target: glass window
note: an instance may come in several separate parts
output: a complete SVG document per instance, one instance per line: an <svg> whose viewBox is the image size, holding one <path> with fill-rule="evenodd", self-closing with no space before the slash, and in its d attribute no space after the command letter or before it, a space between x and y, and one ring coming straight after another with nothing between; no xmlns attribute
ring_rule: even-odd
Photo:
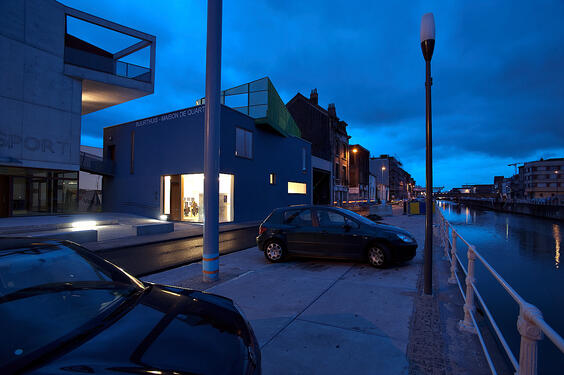
<svg viewBox="0 0 564 375"><path fill-rule="evenodd" d="M164 198L163 205L163 214L168 215L170 214L170 198L171 180L171 176L164 176L163 183L164 181L163 192L163 200Z"/></svg>
<svg viewBox="0 0 564 375"><path fill-rule="evenodd" d="M194 222L204 222L204 174L186 174L182 176L182 197L171 197L171 199L182 199L182 220ZM219 179L219 222L230 222L234 220L233 199L234 176L230 174L220 174Z"/></svg>
<svg viewBox="0 0 564 375"><path fill-rule="evenodd" d="M252 158L252 132L241 128L236 128L236 146L235 155L238 156L248 158Z"/></svg>
<svg viewBox="0 0 564 375"><path fill-rule="evenodd" d="M288 182L288 194L303 194L303 195L307 194L307 185L304 183L292 182Z"/></svg>
<svg viewBox="0 0 564 375"><path fill-rule="evenodd" d="M284 224L290 225L301 226L312 226L312 219L311 210L309 209L301 210L297 209L295 210L289 210L284 212Z"/></svg>
<svg viewBox="0 0 564 375"><path fill-rule="evenodd" d="M276 183L276 174L272 173L271 172L269 178L269 182L271 185L275 185Z"/></svg>
<svg viewBox="0 0 564 375"><path fill-rule="evenodd" d="M346 221L344 216L336 212L329 210L317 210L317 216L320 227L340 227L344 226Z"/></svg>
<svg viewBox="0 0 564 375"><path fill-rule="evenodd" d="M307 170L306 165L306 149L304 148L302 148L302 171L306 171Z"/></svg>

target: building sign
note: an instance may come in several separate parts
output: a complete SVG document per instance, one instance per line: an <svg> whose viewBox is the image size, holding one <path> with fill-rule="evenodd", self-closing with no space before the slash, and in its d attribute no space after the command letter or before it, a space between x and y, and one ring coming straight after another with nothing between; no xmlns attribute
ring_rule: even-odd
<svg viewBox="0 0 564 375"><path fill-rule="evenodd" d="M349 194L359 194L359 188L358 186L356 187L349 187Z"/></svg>
<svg viewBox="0 0 564 375"><path fill-rule="evenodd" d="M203 113L205 110L205 106L201 104L201 106L183 110L181 110L149 118L141 120L135 122L135 126L138 127L148 126L171 120L187 117L197 114Z"/></svg>

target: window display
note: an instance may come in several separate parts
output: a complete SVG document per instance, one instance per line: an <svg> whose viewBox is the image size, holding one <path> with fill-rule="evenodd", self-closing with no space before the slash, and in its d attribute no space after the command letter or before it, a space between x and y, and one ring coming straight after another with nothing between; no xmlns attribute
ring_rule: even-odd
<svg viewBox="0 0 564 375"><path fill-rule="evenodd" d="M204 222L204 174L185 174L181 176L181 185L180 194L172 194L167 187L167 182L170 181L170 176L164 176L165 189L164 190L164 215L168 208L172 206L171 201L181 201L181 216L180 220L194 222ZM233 210L233 196L234 176L229 174L220 174L219 183L219 222L232 222L234 217Z"/></svg>

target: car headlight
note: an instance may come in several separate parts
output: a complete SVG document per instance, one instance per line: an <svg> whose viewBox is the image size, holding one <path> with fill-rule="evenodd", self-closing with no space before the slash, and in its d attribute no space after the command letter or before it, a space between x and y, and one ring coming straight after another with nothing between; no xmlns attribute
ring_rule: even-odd
<svg viewBox="0 0 564 375"><path fill-rule="evenodd" d="M407 243L411 243L415 241L409 236L402 234L396 233L396 236L402 241Z"/></svg>

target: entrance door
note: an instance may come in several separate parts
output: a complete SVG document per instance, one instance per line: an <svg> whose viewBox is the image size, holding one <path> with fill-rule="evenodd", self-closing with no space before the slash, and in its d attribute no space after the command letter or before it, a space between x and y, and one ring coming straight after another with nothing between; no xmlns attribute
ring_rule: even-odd
<svg viewBox="0 0 564 375"><path fill-rule="evenodd" d="M0 175L0 217L5 217L9 216L10 212L10 180L9 176Z"/></svg>
<svg viewBox="0 0 564 375"><path fill-rule="evenodd" d="M182 219L181 202L181 175L172 175L170 183L170 219L175 221L179 221Z"/></svg>

